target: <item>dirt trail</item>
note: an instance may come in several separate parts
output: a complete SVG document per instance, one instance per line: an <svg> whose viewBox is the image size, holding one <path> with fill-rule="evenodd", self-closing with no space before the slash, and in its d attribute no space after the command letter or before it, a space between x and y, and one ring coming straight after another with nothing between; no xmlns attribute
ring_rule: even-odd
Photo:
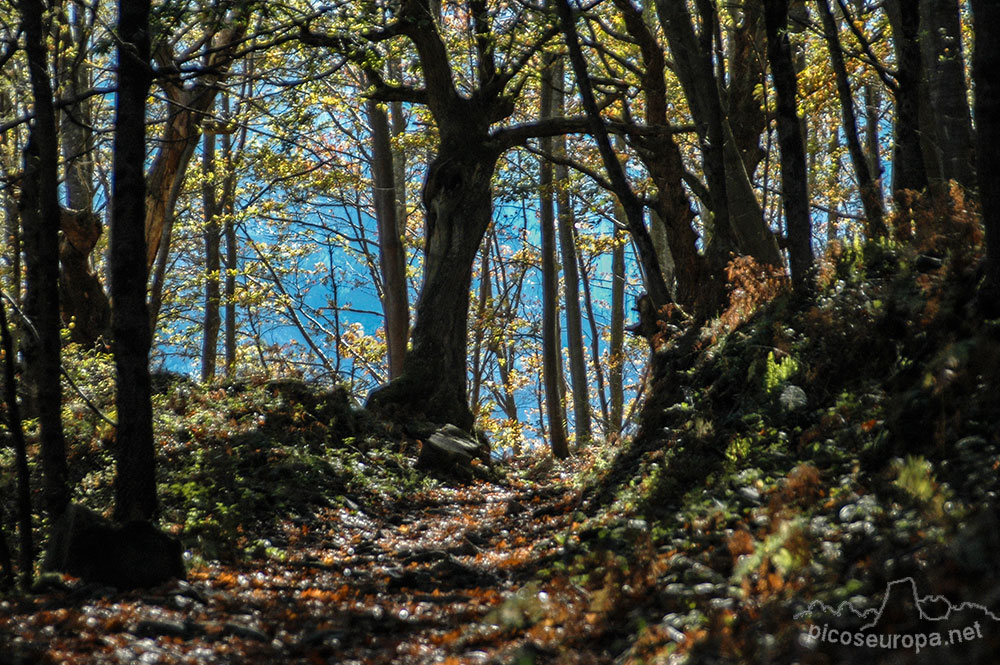
<svg viewBox="0 0 1000 665"><path fill-rule="evenodd" d="M553 632L562 629L545 615L566 614L553 606L555 599L535 585L523 586L540 567L559 557L555 536L570 524L578 495L566 485L477 484L435 490L414 497L406 503L378 507L326 508L285 522L271 544L286 556L252 560L240 565L214 564L191 569L188 582L172 583L156 589L124 593L84 587L44 594L0 606L0 632L17 636L18 655L0 654L0 662L107 663L377 663L502 662L524 647L522 628Z"/></svg>

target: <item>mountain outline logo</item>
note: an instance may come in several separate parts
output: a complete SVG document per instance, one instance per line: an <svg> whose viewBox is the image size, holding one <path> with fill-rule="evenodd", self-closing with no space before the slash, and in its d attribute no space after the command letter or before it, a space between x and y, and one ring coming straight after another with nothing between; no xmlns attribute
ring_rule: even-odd
<svg viewBox="0 0 1000 665"><path fill-rule="evenodd" d="M868 621L857 630L865 631L876 627L893 598L905 597L905 585L908 585L910 595L921 619L929 621L945 621L951 617L953 613L969 610L977 610L994 621L1000 622L1000 617L984 605L972 602L965 602L955 605L946 597L938 595L919 596L915 579L911 576L888 582L880 607L860 610L849 601L843 601L835 608L818 600L812 601L807 608L795 614L794 619L811 618L814 612L820 611L824 614L831 614L840 618L847 610L856 617ZM946 611L933 616L926 610L933 605L946 607Z"/></svg>

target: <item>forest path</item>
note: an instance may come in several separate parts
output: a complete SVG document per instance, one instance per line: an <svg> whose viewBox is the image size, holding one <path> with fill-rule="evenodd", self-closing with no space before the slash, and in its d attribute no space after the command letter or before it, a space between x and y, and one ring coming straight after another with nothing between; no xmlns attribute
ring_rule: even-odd
<svg viewBox="0 0 1000 665"><path fill-rule="evenodd" d="M502 484L482 482L427 491L402 502L373 507L321 508L314 514L285 521L271 543L283 556L249 559L240 565L216 563L190 569L187 582L174 582L155 589L120 593L89 587L35 596L0 608L0 629L21 636L29 662L76 663L463 663L516 662L525 646L526 631L535 631L541 642L556 643L570 604L579 604L583 593L564 582L561 593L550 594L529 580L549 562L560 558L558 543L572 521L580 494L557 476L540 485L514 480Z"/></svg>

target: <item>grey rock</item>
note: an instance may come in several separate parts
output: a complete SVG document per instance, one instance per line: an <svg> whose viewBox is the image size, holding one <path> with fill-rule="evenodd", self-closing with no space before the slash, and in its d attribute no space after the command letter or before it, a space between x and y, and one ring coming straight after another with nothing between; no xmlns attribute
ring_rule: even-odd
<svg viewBox="0 0 1000 665"><path fill-rule="evenodd" d="M808 405L808 398L806 392L800 387L790 383L783 388L779 397L779 403L785 411L791 412L803 409Z"/></svg>

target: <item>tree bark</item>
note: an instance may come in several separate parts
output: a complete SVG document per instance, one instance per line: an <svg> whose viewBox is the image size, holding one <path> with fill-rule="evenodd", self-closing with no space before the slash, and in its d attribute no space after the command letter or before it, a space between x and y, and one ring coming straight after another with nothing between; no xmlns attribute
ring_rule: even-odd
<svg viewBox="0 0 1000 665"><path fill-rule="evenodd" d="M595 374L597 381L597 390L601 411L601 416L605 438L608 434L608 424L610 420L606 390L606 384L600 351L600 343L601 339L594 309L587 264L582 252L578 252L579 272L583 289L584 301L590 330L591 340L590 352Z"/></svg>
<svg viewBox="0 0 1000 665"><path fill-rule="evenodd" d="M624 391L624 334L625 312L624 298L625 294L625 240L616 229L614 234L615 240L612 256L612 276L610 334L608 353L610 403L609 416L609 436L620 435L623 423ZM624 215L620 210L620 206L616 206L616 218Z"/></svg>
<svg viewBox="0 0 1000 665"><path fill-rule="evenodd" d="M112 189L111 270L112 321L116 375L118 423L115 448L117 465L114 516L117 521L149 520L159 512L156 492L149 361L152 334L146 299L147 265L146 239L144 231L145 209L145 182L144 178L146 97L151 83L149 21L149 0L120 0L118 30L119 42Z"/></svg>
<svg viewBox="0 0 1000 665"><path fill-rule="evenodd" d="M70 336L72 340L86 347L94 347L102 336L110 336L110 305L106 294L91 264L91 255L100 237L102 230L98 216L92 213L93 161L92 113L90 99L83 99L63 108L61 120L62 153L65 166L66 203L68 208L61 217L63 237L60 243L60 301L65 325L72 323ZM69 3L67 22L61 27L62 57L66 59L58 67L64 94L71 96L90 88L89 63L80 55L89 49L89 32L84 20L85 8L77 1Z"/></svg>
<svg viewBox="0 0 1000 665"><path fill-rule="evenodd" d="M474 327L474 339L472 377L473 381L470 402L474 417L478 419L480 402L480 396L485 364L484 360L483 347L485 332L487 326L486 315L487 305L492 297L492 277L490 273L489 251L490 251L488 240L482 247L481 251L480 274L480 282L476 313Z"/></svg>
<svg viewBox="0 0 1000 665"><path fill-rule="evenodd" d="M203 122L220 89L219 83L227 77L236 47L245 34L247 23L245 16L236 16L230 22L230 27L220 31L209 40L213 47L203 74L198 77L193 85L185 87L179 75L162 79L161 84L169 102L170 111L159 142L160 147L150 168L147 179L145 231L147 270L154 265L165 231L169 228L183 180L199 139L198 125ZM164 48L156 53L162 64L169 64L172 57Z"/></svg>
<svg viewBox="0 0 1000 665"><path fill-rule="evenodd" d="M235 224L235 203L237 178L234 162L234 149L231 136L228 132L222 135L222 154L226 172L223 185L222 208L224 214L223 233L226 245L224 290L225 314L224 346L225 352L226 375L229 379L235 376L236 368L236 274L238 268L238 248ZM230 102L228 94L224 94L221 101L223 117L228 119L230 115ZM245 144L247 128L245 124L241 130L239 149Z"/></svg>
<svg viewBox="0 0 1000 665"><path fill-rule="evenodd" d="M886 6L890 16L897 56L897 86L894 92L896 105L895 140L893 155L893 179L892 188L894 195L903 190L921 191L927 187L928 180L920 138L920 84L922 73L921 53L919 40L920 18L918 3L911 0L889 0Z"/></svg>
<svg viewBox="0 0 1000 665"><path fill-rule="evenodd" d="M721 284L722 279L714 279L707 262L698 249L698 237L692 225L694 214L684 183L685 168L680 150L672 134L667 132L636 140L637 154L646 167L657 189L651 224L651 237L657 246L657 228L662 228L666 236L666 248L656 248L667 287L676 279L675 297L683 306L708 312L721 304L723 291L712 289L713 283ZM645 122L647 127L669 129L667 114L666 63L663 50L640 12L627 0L616 0L616 6L621 10L627 32L638 44L642 57L643 67L641 87L645 104ZM625 146L619 143L616 150L622 151Z"/></svg>
<svg viewBox="0 0 1000 665"><path fill-rule="evenodd" d="M561 27L566 39L569 55L580 92L581 101L588 120L590 131L598 145L602 160L614 193L623 207L629 231L635 243L644 274L645 285L656 309L673 302L661 271L655 249L644 221L643 204L631 189L623 168L611 145L610 138L597 106L586 64L580 45L571 8L567 0L557 0L556 5Z"/></svg>
<svg viewBox="0 0 1000 665"><path fill-rule="evenodd" d="M592 435L589 388L584 350L580 301L580 275L573 214L570 200L568 167L557 163L555 167L555 176L558 236L564 279L565 312L571 388L572 388L576 446L583 446L590 443ZM557 59L553 64L552 77L553 87L552 114L556 117L565 116L565 98L564 69L562 59ZM565 158L567 154L565 134L555 138L554 153L558 158Z"/></svg>
<svg viewBox="0 0 1000 665"><path fill-rule="evenodd" d="M809 289L813 258L809 212L808 185L805 150L801 124L797 111L797 83L787 29L789 0L765 0L765 22L767 37L767 53L777 97L776 118L781 159L783 206L785 212L792 283L798 289Z"/></svg>
<svg viewBox="0 0 1000 665"><path fill-rule="evenodd" d="M553 455L558 458L569 457L562 389L563 374L561 368L562 359L558 309L558 296L559 286L553 192L554 188L553 166L546 158L541 158L539 183L540 209L540 241L542 284L542 349L546 412L549 424L549 442ZM557 66L551 59L542 71L540 97L540 117L545 120L554 116L555 108ZM552 154L554 140L550 137L544 137L539 142L544 153Z"/></svg>
<svg viewBox="0 0 1000 665"><path fill-rule="evenodd" d="M365 104L372 134L372 157L373 197L379 237L379 259L382 287L381 297L384 315L390 380L401 375L405 355L409 326L409 313L405 267L405 251L401 240L398 216L399 207L396 190L394 157L390 140L390 128L388 115L375 99L368 99Z"/></svg>
<svg viewBox="0 0 1000 665"><path fill-rule="evenodd" d="M1000 142L1000 53L995 46L1000 35L1000 5L990 0L972 0L971 4L976 38L973 57L973 77L975 84L976 154L979 191L985 235L986 253L985 277L980 286L978 301L981 311L988 317L1000 317L1000 156L996 148Z"/></svg>
<svg viewBox="0 0 1000 665"><path fill-rule="evenodd" d="M218 214L220 212L216 192L216 137L213 131L204 131L202 141L203 148L202 157L202 200L204 229L205 265L204 307L201 381L207 382L215 378L218 341L218 337L221 323L220 304L221 233Z"/></svg>
<svg viewBox="0 0 1000 665"><path fill-rule="evenodd" d="M32 585L34 555L30 477L27 450L17 393L14 345L10 334L6 312L6 304L0 296L0 344L3 350L4 395L7 408L7 425L13 443L17 481L17 514L19 541L18 562L22 588L27 589Z"/></svg>
<svg viewBox="0 0 1000 665"><path fill-rule="evenodd" d="M869 163L869 167L876 185L876 192L880 200L883 200L883 179L884 169L882 163L879 129L879 104L880 96L874 83L865 83L865 144L866 157Z"/></svg>
<svg viewBox="0 0 1000 665"><path fill-rule="evenodd" d="M26 338L23 353L40 425L41 457L44 480L43 499L50 519L55 520L66 510L70 495L62 420L61 357L59 291L59 246L58 153L55 115L45 47L42 0L21 0L20 6L25 37L25 47L34 101L34 119L28 144L24 152L24 172L20 213L24 229L24 247L26 270L25 312L35 333Z"/></svg>
<svg viewBox="0 0 1000 665"><path fill-rule="evenodd" d="M842 112L842 125L858 184L867 224L867 234L869 238L879 238L887 235L880 189L877 182L872 177L866 157L859 138L853 97L839 37L837 25L827 0L819 0L818 7L836 81Z"/></svg>
<svg viewBox="0 0 1000 665"><path fill-rule="evenodd" d="M944 180L954 180L968 189L975 187L975 175L973 151L973 135L965 74L959 4L957 0L920 0L920 42L922 53L922 63L932 116L921 132L933 138L933 148Z"/></svg>

